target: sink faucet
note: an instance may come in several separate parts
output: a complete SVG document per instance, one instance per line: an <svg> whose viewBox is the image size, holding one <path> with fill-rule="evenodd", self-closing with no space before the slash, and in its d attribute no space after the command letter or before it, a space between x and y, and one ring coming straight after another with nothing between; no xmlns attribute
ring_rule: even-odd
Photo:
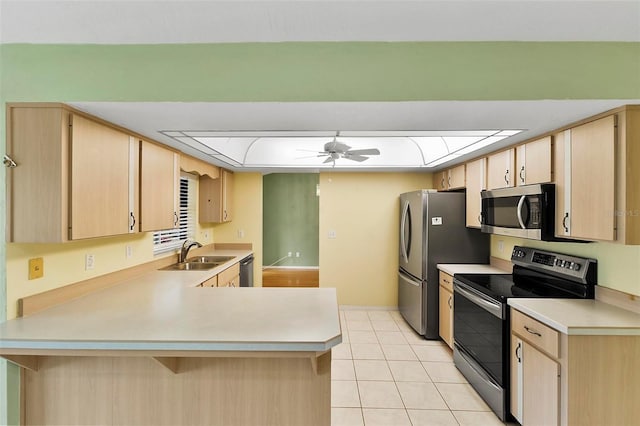
<svg viewBox="0 0 640 426"><path fill-rule="evenodd" d="M180 251L179 258L179 263L183 263L185 260L187 256L189 251L192 247L197 246L199 249L203 245L196 241L193 241L185 240Z"/></svg>

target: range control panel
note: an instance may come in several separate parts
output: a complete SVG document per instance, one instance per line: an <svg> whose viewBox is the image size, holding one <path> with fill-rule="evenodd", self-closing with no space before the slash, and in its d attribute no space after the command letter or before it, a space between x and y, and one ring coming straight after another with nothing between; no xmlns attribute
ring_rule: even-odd
<svg viewBox="0 0 640 426"><path fill-rule="evenodd" d="M595 282L595 271L597 263L596 259L583 258L565 254L555 253L527 247L515 246L511 257L512 263L525 267L546 271L563 277L577 279L583 282Z"/></svg>

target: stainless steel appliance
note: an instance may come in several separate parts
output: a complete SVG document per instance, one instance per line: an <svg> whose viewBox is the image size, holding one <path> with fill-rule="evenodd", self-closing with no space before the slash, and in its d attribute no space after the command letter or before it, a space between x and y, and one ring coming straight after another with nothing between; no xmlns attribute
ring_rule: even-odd
<svg viewBox="0 0 640 426"><path fill-rule="evenodd" d="M502 421L509 419L510 349L510 317L507 299L515 297L542 298L576 298L593 299L597 273L597 262L592 259L582 258L530 248L515 246L511 258L514 265L512 274L454 274L454 362L456 366Z"/></svg>
<svg viewBox="0 0 640 426"><path fill-rule="evenodd" d="M537 184L511 188L507 188L485 191L481 193L482 203L481 228L483 232L540 240L550 241L554 240L555 218L555 186L551 184Z"/></svg>
<svg viewBox="0 0 640 426"><path fill-rule="evenodd" d="M240 287L253 287L253 270L254 256L250 255L240 261Z"/></svg>
<svg viewBox="0 0 640 426"><path fill-rule="evenodd" d="M465 227L465 193L438 192L434 190L420 190L400 195L400 237L398 291L398 305L400 313L413 328L427 339L439 339L438 269L437 263L488 263L489 255L489 236L477 230Z"/></svg>

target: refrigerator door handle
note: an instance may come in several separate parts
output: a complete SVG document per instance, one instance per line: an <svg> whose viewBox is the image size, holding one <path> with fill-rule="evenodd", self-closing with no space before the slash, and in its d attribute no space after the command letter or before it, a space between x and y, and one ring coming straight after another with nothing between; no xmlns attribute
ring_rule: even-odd
<svg viewBox="0 0 640 426"><path fill-rule="evenodd" d="M409 262L406 243L405 238L405 231L406 221L409 210L409 204L408 202L404 204L402 213L400 238L401 240L401 253L405 263Z"/></svg>

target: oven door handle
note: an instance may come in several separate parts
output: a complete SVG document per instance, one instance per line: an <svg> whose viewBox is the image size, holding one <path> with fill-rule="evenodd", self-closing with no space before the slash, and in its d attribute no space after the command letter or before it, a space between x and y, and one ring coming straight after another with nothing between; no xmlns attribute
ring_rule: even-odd
<svg viewBox="0 0 640 426"><path fill-rule="evenodd" d="M521 196L517 205L517 217L519 224L522 229L526 229L526 226L523 219L522 214L522 209L524 205L526 198L525 194Z"/></svg>
<svg viewBox="0 0 640 426"><path fill-rule="evenodd" d="M501 319L504 319L502 304L498 303L494 303L485 299L469 290L463 284L454 281L454 292L458 292L462 296L464 297L476 305L482 308L493 315Z"/></svg>

